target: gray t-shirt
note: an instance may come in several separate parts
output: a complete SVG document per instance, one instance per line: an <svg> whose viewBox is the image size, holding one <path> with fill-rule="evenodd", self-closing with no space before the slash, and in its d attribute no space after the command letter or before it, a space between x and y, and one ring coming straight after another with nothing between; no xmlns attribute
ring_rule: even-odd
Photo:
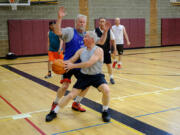
<svg viewBox="0 0 180 135"><path fill-rule="evenodd" d="M65 27L67 28L62 28L62 37L63 41L67 43L68 42L69 42L73 39L74 33L74 28L70 27ZM84 37L84 32L83 34L79 33L78 34L83 37Z"/></svg>
<svg viewBox="0 0 180 135"><path fill-rule="evenodd" d="M91 75L95 75L101 73L102 73L102 69L103 61L100 60L98 61L91 66L92 67L85 68L81 68L81 72L84 74ZM87 50L87 47L84 48L80 56L81 61L84 62L88 61L94 53L95 51L98 47L99 46L93 46L95 47L91 50Z"/></svg>

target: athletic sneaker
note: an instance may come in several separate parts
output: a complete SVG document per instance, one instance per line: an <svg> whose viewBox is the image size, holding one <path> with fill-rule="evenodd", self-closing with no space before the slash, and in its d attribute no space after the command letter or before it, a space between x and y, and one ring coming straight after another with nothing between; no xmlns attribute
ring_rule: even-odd
<svg viewBox="0 0 180 135"><path fill-rule="evenodd" d="M110 78L110 82L111 84L115 84L115 82L113 78Z"/></svg>
<svg viewBox="0 0 180 135"><path fill-rule="evenodd" d="M55 108L58 104L54 102L53 101L51 108L50 113L46 115L46 122L52 121L55 117L56 119L56 115L57 115L54 111Z"/></svg>
<svg viewBox="0 0 180 135"><path fill-rule="evenodd" d="M121 67L120 63L119 65L118 63L118 69L122 68Z"/></svg>
<svg viewBox="0 0 180 135"><path fill-rule="evenodd" d="M111 117L108 111L108 110L104 111L102 113L102 118L104 122L110 122Z"/></svg>
<svg viewBox="0 0 180 135"><path fill-rule="evenodd" d="M52 77L51 73L50 75L47 75L43 78L47 79Z"/></svg>
<svg viewBox="0 0 180 135"><path fill-rule="evenodd" d="M112 68L116 68L115 67L117 63L118 62L114 61L112 67Z"/></svg>
<svg viewBox="0 0 180 135"><path fill-rule="evenodd" d="M73 102L72 107L72 109L78 111L82 112L86 112L86 110L85 109L81 107L80 103Z"/></svg>
<svg viewBox="0 0 180 135"><path fill-rule="evenodd" d="M53 112L55 111L50 111L50 113L46 115L46 122L50 122L51 121L55 118L57 117L57 113Z"/></svg>

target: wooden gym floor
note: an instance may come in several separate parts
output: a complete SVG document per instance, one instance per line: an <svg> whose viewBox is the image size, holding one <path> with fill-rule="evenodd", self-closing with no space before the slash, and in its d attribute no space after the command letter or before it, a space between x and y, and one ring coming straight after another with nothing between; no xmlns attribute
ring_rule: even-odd
<svg viewBox="0 0 180 135"><path fill-rule="evenodd" d="M101 94L95 88L91 87L86 97L82 102L83 106L88 110L84 113L76 112L71 109L71 103L65 108L58 113L58 118L48 123L45 122L45 116L49 111L51 105L56 95L56 91L60 86L59 81L61 77L53 73L53 77L49 79L43 79L47 72L47 56L29 57L19 58L15 60L10 60L0 59L0 135L36 135L40 134L57 135L61 134L76 135L141 135L145 134L150 135L178 135L180 132L180 61L180 46L175 46L173 47L152 48L129 50L125 50L123 58L123 66L121 70L114 69L114 76L116 84L114 85L109 84L111 91L111 100L110 104L112 119L110 123L103 123L101 119L100 109L101 101ZM106 68L104 65L103 70L109 83L109 79ZM74 77L71 85L70 90L75 81Z"/></svg>

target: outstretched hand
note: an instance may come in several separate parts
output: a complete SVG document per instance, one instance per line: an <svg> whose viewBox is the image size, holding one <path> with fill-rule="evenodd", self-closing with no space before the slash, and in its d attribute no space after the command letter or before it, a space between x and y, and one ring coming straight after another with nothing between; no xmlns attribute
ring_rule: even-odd
<svg viewBox="0 0 180 135"><path fill-rule="evenodd" d="M58 16L58 18L61 18L65 16L66 15L65 10L66 9L62 6L63 7L59 7Z"/></svg>
<svg viewBox="0 0 180 135"><path fill-rule="evenodd" d="M107 22L105 24L104 31L108 32L107 31L111 28L111 23Z"/></svg>

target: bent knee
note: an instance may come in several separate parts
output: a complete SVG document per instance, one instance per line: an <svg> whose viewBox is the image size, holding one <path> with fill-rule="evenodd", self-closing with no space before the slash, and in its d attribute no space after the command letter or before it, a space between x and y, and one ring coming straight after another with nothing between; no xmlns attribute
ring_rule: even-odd
<svg viewBox="0 0 180 135"><path fill-rule="evenodd" d="M104 84L101 88L102 93L108 95L110 94L110 90L107 84Z"/></svg>
<svg viewBox="0 0 180 135"><path fill-rule="evenodd" d="M77 96L72 93L69 93L68 96L71 100L75 98Z"/></svg>
<svg viewBox="0 0 180 135"><path fill-rule="evenodd" d="M107 88L103 90L103 93L107 95L111 94L110 93L110 89L108 88Z"/></svg>
<svg viewBox="0 0 180 135"><path fill-rule="evenodd" d="M64 92L65 91L68 89L69 85L67 84L63 84L61 88Z"/></svg>

